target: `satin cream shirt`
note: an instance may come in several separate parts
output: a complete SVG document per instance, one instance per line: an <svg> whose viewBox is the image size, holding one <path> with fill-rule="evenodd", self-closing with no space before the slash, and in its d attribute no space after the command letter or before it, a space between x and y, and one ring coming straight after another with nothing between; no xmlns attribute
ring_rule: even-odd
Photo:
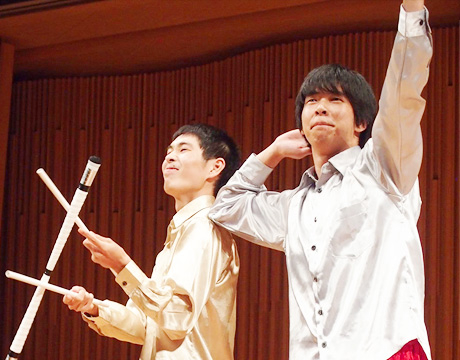
<svg viewBox="0 0 460 360"><path fill-rule="evenodd" d="M117 276L116 280L130 298L126 306L106 300L99 310L99 317L84 317L90 327L100 334L121 340L143 345L140 360L159 359L233 359L236 313L236 289L239 270L239 260L235 243L228 231L217 226L208 219L209 210L215 199L211 196L202 196L189 203L176 213L168 228L168 233L164 249L158 254L151 278L147 277L134 262L130 262Z"/></svg>
<svg viewBox="0 0 460 360"><path fill-rule="evenodd" d="M290 339L289 351L291 360L386 360L411 340L418 339L429 359L430 351L424 319L424 270L422 250L416 225L420 211L421 203L417 178L422 158L422 138L420 124L425 105L421 92L427 81L432 50L426 11L407 13L401 8L399 25L371 138L363 148L353 147L331 158L322 168L321 176L316 180L314 168L306 170L297 189L280 192L269 191L262 185L272 170L252 155L220 191L209 217L250 242L285 252L289 283Z"/></svg>

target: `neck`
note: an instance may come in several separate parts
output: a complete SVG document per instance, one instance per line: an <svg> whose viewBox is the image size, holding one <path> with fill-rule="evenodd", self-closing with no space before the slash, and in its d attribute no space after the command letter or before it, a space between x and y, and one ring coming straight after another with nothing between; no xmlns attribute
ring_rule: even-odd
<svg viewBox="0 0 460 360"><path fill-rule="evenodd" d="M318 152L313 149L312 150L312 156L316 174L318 179L321 175L321 170L323 165L328 162L330 158L337 154L325 154Z"/></svg>
<svg viewBox="0 0 460 360"><path fill-rule="evenodd" d="M209 195L214 196L214 195L213 191L212 191L201 189L202 190L192 193L183 194L176 196L174 196L175 202L175 209L177 213L180 210L189 203L197 198L205 195Z"/></svg>
<svg viewBox="0 0 460 360"><path fill-rule="evenodd" d="M358 143L352 144L345 146L337 147L339 146L333 147L335 148L329 147L322 147L318 145L312 147L312 156L316 174L318 178L318 180L321 175L321 169L323 165L327 162L333 157L338 154L353 147L358 145Z"/></svg>

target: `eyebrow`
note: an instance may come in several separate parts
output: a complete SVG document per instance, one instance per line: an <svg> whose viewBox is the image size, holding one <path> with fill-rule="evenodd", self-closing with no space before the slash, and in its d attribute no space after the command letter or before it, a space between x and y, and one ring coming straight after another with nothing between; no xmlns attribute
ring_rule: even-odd
<svg viewBox="0 0 460 360"><path fill-rule="evenodd" d="M192 144L188 142L182 142L178 143L175 147L177 147L175 148L180 147L184 145L192 146ZM171 150L174 148L172 147L174 146L170 145L168 147L167 145L166 151Z"/></svg>

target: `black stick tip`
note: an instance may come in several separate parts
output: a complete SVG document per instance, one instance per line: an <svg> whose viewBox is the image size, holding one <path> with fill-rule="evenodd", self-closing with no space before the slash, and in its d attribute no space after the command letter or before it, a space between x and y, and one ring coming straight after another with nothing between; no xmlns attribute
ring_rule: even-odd
<svg viewBox="0 0 460 360"><path fill-rule="evenodd" d="M92 155L94 156L90 156L89 160L94 163L99 164L101 164L101 159L99 157Z"/></svg>

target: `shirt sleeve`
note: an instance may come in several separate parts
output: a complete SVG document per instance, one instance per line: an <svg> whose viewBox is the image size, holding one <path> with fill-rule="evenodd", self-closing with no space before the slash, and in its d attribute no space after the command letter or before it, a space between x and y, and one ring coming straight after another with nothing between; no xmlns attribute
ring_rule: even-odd
<svg viewBox="0 0 460 360"><path fill-rule="evenodd" d="M137 266L134 262L129 263L118 275L116 280L134 303L142 312L155 321L159 329L163 330L172 341L184 338L193 327L207 302L225 264L228 259L221 251L221 237L220 232L213 223L206 218L200 218L183 225L185 228L179 238L170 264L166 274L162 278L162 282L158 283L146 276Z"/></svg>
<svg viewBox="0 0 460 360"><path fill-rule="evenodd" d="M430 62L432 54L432 45L430 29L428 25L428 13L426 9L416 12L405 12L401 5L398 32L394 44L379 104L379 110L376 117L372 133L373 153L381 167L374 169L374 175L392 193L405 195L411 190L417 178L421 164L423 152L423 142L420 124L425 107L425 100L421 97L421 93L428 80Z"/></svg>
<svg viewBox="0 0 460 360"><path fill-rule="evenodd" d="M146 316L129 300L126 306L109 300L104 300L103 305L99 307L99 316L95 317L82 314L82 318L88 325L92 329L100 335L115 338L119 340L141 345L144 345L146 330Z"/></svg>
<svg viewBox="0 0 460 360"><path fill-rule="evenodd" d="M287 228L287 215L291 190L280 192L268 191L263 184L273 170L264 164L253 154L248 159L219 192L215 202L209 214L210 219L242 238L251 242L280 251L284 251Z"/></svg>

